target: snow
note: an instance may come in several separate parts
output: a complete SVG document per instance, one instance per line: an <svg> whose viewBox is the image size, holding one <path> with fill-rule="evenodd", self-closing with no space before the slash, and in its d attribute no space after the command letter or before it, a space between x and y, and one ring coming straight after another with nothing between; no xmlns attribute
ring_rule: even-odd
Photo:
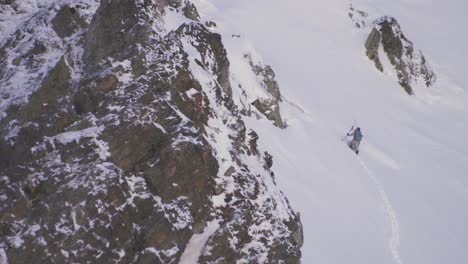
<svg viewBox="0 0 468 264"><path fill-rule="evenodd" d="M219 220L214 220L209 222L206 227L202 234L194 234L190 239L180 259L179 264L193 264L198 263L198 260L206 244L209 239L216 231L219 227Z"/></svg>
<svg viewBox="0 0 468 264"><path fill-rule="evenodd" d="M192 88L190 88L190 89L186 91L186 93L189 98L193 98L194 95L198 93L199 93L196 89Z"/></svg>
<svg viewBox="0 0 468 264"><path fill-rule="evenodd" d="M0 264L8 264L8 260L6 252L4 248L0 248Z"/></svg>
<svg viewBox="0 0 468 264"><path fill-rule="evenodd" d="M405 34L425 55L439 78L434 87L414 86L415 96L409 97L396 82L396 77L388 60L381 56L385 70L382 74L365 55L364 45L369 29L356 29L348 16L351 1L343 0L292 1L269 0L194 0L203 21L214 20L218 26L212 29L222 34L231 64L234 102L246 108L258 97L269 96L253 74L244 55L248 54L257 62L271 65L275 71L283 95L282 114L289 127L281 131L261 116L246 118L246 126L255 130L260 136L259 147L273 155L276 180L289 199L293 208L300 212L305 234L302 263L422 263L468 263L468 224L468 142L466 136L468 129L468 58L466 51L468 40L461 29L467 22L468 2L459 0L437 1L397 0L353 0L353 7L368 12L367 23L383 15L394 16L400 23ZM99 0L19 0L17 10L0 4L0 46L4 45L17 28L36 29L33 35L24 29L26 42L6 53L8 75L0 85L0 110L5 110L11 103L24 103L35 90L69 45L74 46L76 39L60 40L48 25L60 4L81 4L88 23L99 4ZM223 175L232 165L227 115L222 109L216 109L216 116L208 120L207 139L215 150L221 167L218 182L230 193L238 186ZM178 200L171 204L162 204L161 199L149 193L143 178L132 176L124 179L130 188L129 197L118 210L133 204L135 198L156 200L176 229L184 229L193 222L185 200ZM102 160L110 157L108 144L98 139L103 127L93 126L82 130L65 132L50 139L63 145L89 138L93 141ZM182 256L181 263L196 263L209 239L220 226L215 219L207 225L203 233L193 235ZM31 73L23 65L13 66L12 59L26 53L36 40L46 43L49 51L41 57L45 62L40 71ZM215 102L212 92L213 76L193 61L200 56L198 51L185 41L193 73L203 85L205 93ZM353 154L341 140L356 118L365 136L359 157ZM69 235L80 228L74 210L55 226L56 231ZM164 17L166 31L170 31L189 21L176 11L168 11ZM134 82L130 61L110 61L114 67L121 66L126 70L119 74L119 82L124 86ZM25 243L21 235L34 235L41 226L35 225L23 233L8 238L9 246L19 248ZM281 201L281 194L269 176L263 179L274 200ZM12 122L4 138L8 140L16 137L21 128ZM253 173L261 171L258 160L242 157ZM254 239L257 232L272 228L266 223L249 228L249 233ZM115 173L107 162L95 167L105 175ZM225 193L213 197L214 207L224 207ZM287 218L289 213L286 205L278 205L278 217ZM8 262L6 251L0 244L0 264ZM78 47L71 52L73 58L80 58L83 50ZM244 249L263 247L255 239ZM79 69L72 69L72 79L80 78ZM167 250L166 255L175 254L180 250L176 247ZM109 106L110 111L122 111L121 106ZM153 248L145 249L157 256L162 253ZM195 96L198 91L192 89L187 92L188 97ZM187 123L188 119L178 109L174 109ZM97 201L99 213L107 210ZM118 256L123 258L125 251L117 251ZM269 197L259 197L259 204ZM166 132L158 123L153 125ZM190 138L178 138L176 143ZM176 210L180 216L173 220ZM38 242L46 243L41 236Z"/></svg>
<svg viewBox="0 0 468 264"><path fill-rule="evenodd" d="M239 83L243 87L249 89L241 89L246 94L247 98L251 98L251 102L259 98L263 98L270 99L271 96L261 84L258 76L256 76L252 70L252 67L249 63L249 58L245 58L245 55L249 56L252 61L255 65L263 65L263 59L257 52L253 46L253 44L248 41L241 38L233 38L228 44L227 48L233 52L229 54L229 58L232 65L230 69L233 76L238 76L242 78L236 78L235 81Z"/></svg>
<svg viewBox="0 0 468 264"><path fill-rule="evenodd" d="M103 128L101 127L90 127L85 129L77 131L71 131L62 133L55 136L54 138L58 141L63 144L67 144L72 142L76 142L77 143L83 138L94 138L96 137L102 132Z"/></svg>
<svg viewBox="0 0 468 264"><path fill-rule="evenodd" d="M46 245L47 247L47 243L45 239L43 238L45 237L40 236L42 237L37 238L38 244L45 247Z"/></svg>
<svg viewBox="0 0 468 264"><path fill-rule="evenodd" d="M96 152L99 156L101 160L105 161L106 159L110 157L109 147L107 143L103 140L98 139L104 128L103 126L93 126L81 130L75 131L70 131L62 133L48 139L51 144L55 144L54 140L64 145L68 144L72 142L79 143L83 139L90 138L94 143L97 147Z"/></svg>
<svg viewBox="0 0 468 264"><path fill-rule="evenodd" d="M185 23L189 24L191 21L180 13L175 10L171 8L167 9L166 8L166 12L164 16L164 25L167 32L174 30L177 30L180 26L181 25Z"/></svg>
<svg viewBox="0 0 468 264"><path fill-rule="evenodd" d="M162 262L161 256L173 256L179 252L179 248L176 246L172 246L174 247L164 250L157 250L157 249L152 247L144 249L146 251L153 254L158 257L160 262Z"/></svg>
<svg viewBox="0 0 468 264"><path fill-rule="evenodd" d="M55 225L55 229L56 231L65 235L69 235L73 233L73 232L67 225L63 219L61 219L61 222Z"/></svg>
<svg viewBox="0 0 468 264"><path fill-rule="evenodd" d="M269 249L279 240L288 235L284 230L287 229L286 223L291 220L292 213L284 196L277 187L269 173L263 166L264 162L263 157L244 153L238 153L239 162L232 154L234 150L232 139L236 137L237 131L233 128L239 126L237 116L233 116L231 111L219 102L215 88L220 86L212 68L216 63L210 51L203 55L195 48L197 40L188 36L181 37L181 42L188 56L189 68L195 79L199 81L204 93L209 99L213 114L207 122L205 138L212 148L219 165L217 183L222 187L225 194L231 194L237 191L244 192L249 192L249 188L254 188L254 186L242 186L235 177L226 176L225 172L229 170L236 172L244 171L248 168L248 175L242 176L248 178L259 177L255 179L258 183L258 198L250 200L258 208L255 212L256 225L249 226L249 234L252 239L248 243L237 249L248 255L255 251L261 263L267 260ZM200 249L194 249L190 241L180 263L195 263L199 256ZM212 198L215 208L220 208L227 203L223 200L223 194ZM256 76L251 76L251 83L255 84L258 90L262 90ZM243 64L251 68L246 60L242 59ZM231 203L235 204L237 198L235 194ZM210 249L206 247L203 254L208 254ZM259 58L255 55L255 63L260 62ZM201 65L196 61L203 61L205 65ZM243 263L249 260L240 260L239 263ZM254 50L248 49L252 54ZM238 53L243 58L244 54ZM242 163L246 165L244 169ZM272 211L274 215L269 215ZM237 248L237 244L232 247Z"/></svg>
<svg viewBox="0 0 468 264"><path fill-rule="evenodd" d="M65 250L61 249L61 251L62 255L66 258L69 258L69 253Z"/></svg>
<svg viewBox="0 0 468 264"><path fill-rule="evenodd" d="M125 258L126 252L125 254L125 250L122 249L117 252L117 253L119 256L119 262L124 256Z"/></svg>
<svg viewBox="0 0 468 264"><path fill-rule="evenodd" d="M14 120L9 123L9 125L10 129L8 133L4 138L7 142L11 139L14 138L16 138L21 129L21 127L17 125L17 121L15 120Z"/></svg>
<svg viewBox="0 0 468 264"><path fill-rule="evenodd" d="M99 0L67 0L63 1L53 0L25 0L21 1L16 1L11 5L0 5L0 43L0 47L7 46L3 68L4 75L0 81L0 110L1 114L0 119L5 117L4 111L12 104L22 104L28 102L28 97L38 89L50 70L54 67L63 55L63 50L69 49L76 59L81 57L82 49L77 45L78 39L73 37L65 40L60 39L50 25L60 6L65 4L72 5L80 5L80 13L86 21L90 21L92 13L94 14L99 5ZM23 62L31 52L36 45L43 45L46 51L33 57L35 62L30 65ZM22 41L20 44L16 45L9 44L10 40L14 40L21 35ZM77 78L76 69L72 69L72 78ZM14 63L15 59L20 59L17 65ZM18 32L17 36L14 35Z"/></svg>
<svg viewBox="0 0 468 264"><path fill-rule="evenodd" d="M222 194L214 196L212 196L212 200L214 208L215 207L224 207L226 204L225 199L227 194L223 193Z"/></svg>
<svg viewBox="0 0 468 264"><path fill-rule="evenodd" d="M468 8L466 1L454 0L437 2L406 0L353 0L353 7L369 13L369 20L385 15L393 16L398 20L404 33L423 53L437 75L437 83L431 88L420 86L414 87L415 96L409 97L396 82L392 71L379 72L365 54L364 44L370 29L356 29L348 16L350 0L293 1L265 0L251 1L195 0L203 20L214 20L218 25L216 31L222 34L231 64L232 79L243 84L250 100L257 90L240 57L251 45L275 71L283 97L282 114L288 125L286 130L277 129L264 119L248 118L245 123L260 134L259 146L273 155L276 181L287 196L293 208L300 212L305 234L302 263L468 263L468 257L468 210L468 143L465 139L468 132L468 84L466 47L468 38L461 33L460 26L468 22L464 13ZM363 130L365 139L361 146L361 156L357 157L340 140L356 119ZM242 90L235 90L236 103L242 104ZM384 68L391 69L387 61L383 61ZM233 38L232 34L240 34L241 38Z"/></svg>
<svg viewBox="0 0 468 264"><path fill-rule="evenodd" d="M400 168L395 160L391 157L371 144L366 142L364 139L362 143L361 143L364 147L363 146L364 151L368 154L370 158L374 159L377 162L379 162L385 165L394 170L400 170Z"/></svg>
<svg viewBox="0 0 468 264"><path fill-rule="evenodd" d="M73 224L74 231L78 231L79 230L81 226L78 223L77 225L76 215L76 211L77 210L73 209L71 211L71 216Z"/></svg>
<svg viewBox="0 0 468 264"><path fill-rule="evenodd" d="M10 238L9 242L13 247L18 248L22 247L24 243L24 240L19 236L17 235L15 236L11 238Z"/></svg>
<svg viewBox="0 0 468 264"><path fill-rule="evenodd" d="M153 125L164 133L167 134L167 132L165 128L158 123L154 122L153 121Z"/></svg>
<svg viewBox="0 0 468 264"><path fill-rule="evenodd" d="M358 159L360 163L370 178L374 183L376 188L378 191L384 206L384 208L388 216L389 220L391 224L391 236L389 240L389 246L395 263L400 264L402 263L400 256L399 250L400 240L400 229L397 216L389 199L388 196L383 187L375 175L359 157Z"/></svg>
<svg viewBox="0 0 468 264"><path fill-rule="evenodd" d="M116 61L111 58L109 60L112 65L112 66L114 69L120 67L122 67L124 71L124 73L119 73L118 77L119 83L122 83L123 85L127 85L133 82L134 78L133 74L131 72L131 62L130 60L126 60L119 62L120 61Z"/></svg>
<svg viewBox="0 0 468 264"><path fill-rule="evenodd" d="M36 232L40 230L41 229L40 225L36 225L38 224L31 226L26 233L31 236L36 236Z"/></svg>

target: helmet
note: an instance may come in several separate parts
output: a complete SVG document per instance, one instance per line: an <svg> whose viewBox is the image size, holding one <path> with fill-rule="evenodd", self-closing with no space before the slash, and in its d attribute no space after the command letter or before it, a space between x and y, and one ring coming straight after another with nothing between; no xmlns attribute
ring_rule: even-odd
<svg viewBox="0 0 468 264"><path fill-rule="evenodd" d="M359 131L360 131L360 127L357 127L356 130Z"/></svg>

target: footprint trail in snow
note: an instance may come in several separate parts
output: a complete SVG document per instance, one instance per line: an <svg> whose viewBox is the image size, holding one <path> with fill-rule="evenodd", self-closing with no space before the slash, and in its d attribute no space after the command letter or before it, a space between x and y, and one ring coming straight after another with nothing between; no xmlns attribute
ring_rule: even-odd
<svg viewBox="0 0 468 264"><path fill-rule="evenodd" d="M396 264L402 264L402 260L401 260L398 248L400 244L400 230L398 221L397 216L389 199L381 183L380 183L375 175L359 157L357 157L360 163L376 186L384 204L385 210L389 218L391 225L391 237L389 243L391 253L394 260Z"/></svg>
<svg viewBox="0 0 468 264"><path fill-rule="evenodd" d="M379 181L375 175L361 159L357 155L359 162L366 172L376 187L381 198L384 204L384 207L388 217L391 224L391 236L389 242L390 251L395 263L398 264L403 264L399 253L400 237L400 229L398 221L397 215L382 185ZM286 103L302 112L305 115L313 118L313 115L298 104L284 96L282 98ZM391 162L392 168L398 168L398 165L392 165L396 162ZM393 160L387 158L386 160ZM385 162L388 164L389 162ZM344 141L344 139L341 140Z"/></svg>

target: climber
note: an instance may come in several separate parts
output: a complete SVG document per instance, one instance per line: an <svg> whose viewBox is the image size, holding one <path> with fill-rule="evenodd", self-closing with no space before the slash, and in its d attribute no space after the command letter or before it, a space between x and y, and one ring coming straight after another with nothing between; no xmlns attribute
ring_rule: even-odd
<svg viewBox="0 0 468 264"><path fill-rule="evenodd" d="M347 136L351 136L354 138L349 142L348 146L357 154L359 154L359 146L363 136L361 132L360 127L357 127L353 132L353 128L351 128L351 130L352 132L347 133Z"/></svg>

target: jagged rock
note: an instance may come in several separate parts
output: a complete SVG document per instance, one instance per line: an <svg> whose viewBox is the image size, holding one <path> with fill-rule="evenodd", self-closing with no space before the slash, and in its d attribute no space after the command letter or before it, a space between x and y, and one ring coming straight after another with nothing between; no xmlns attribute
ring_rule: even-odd
<svg viewBox="0 0 468 264"><path fill-rule="evenodd" d="M30 49L25 53L13 59L12 61L12 65L19 66L23 61L27 67L31 69L36 67L41 61L38 57L43 54L47 53L47 48L44 43L43 43L39 41L35 41Z"/></svg>
<svg viewBox="0 0 468 264"><path fill-rule="evenodd" d="M183 12L186 17L190 19L195 21L199 21L200 19L200 17L196 8L194 4L190 2L187 2L184 8L183 7Z"/></svg>
<svg viewBox="0 0 468 264"><path fill-rule="evenodd" d="M97 109L99 105L104 99L106 94L117 89L118 82L118 78L113 74L105 76L105 77L95 81L89 81L81 83L82 88L80 88L74 96L73 102L75 111L79 114L94 113Z"/></svg>
<svg viewBox="0 0 468 264"><path fill-rule="evenodd" d="M291 227L293 231L293 233L292 235L295 241L299 247L302 247L304 242L304 237L302 224L300 220L300 214L298 213L297 212L295 221L293 222L292 223Z"/></svg>
<svg viewBox="0 0 468 264"><path fill-rule="evenodd" d="M0 142L0 153L5 153L0 158L0 164L8 164L8 167L14 167L31 157L30 149L31 145L43 136L49 136L59 132L69 125L74 122L76 117L71 108L67 100L62 97L66 94L69 87L70 74L69 69L63 57L50 72L39 88L31 97L28 103L20 107L14 106L10 108L8 117L0 121L2 125L0 131L1 139L8 139L2 145ZM9 136L11 130L16 131L13 135Z"/></svg>
<svg viewBox="0 0 468 264"><path fill-rule="evenodd" d="M96 67L97 64L101 63L103 59L110 57L119 60L131 58L138 54L136 44L147 41L149 34L148 29L141 24L137 16L138 12L138 5L134 1L128 0L104 0L96 12L88 28L85 39L84 58L88 67Z"/></svg>
<svg viewBox="0 0 468 264"><path fill-rule="evenodd" d="M264 153L265 169L267 170L271 170L271 169L273 165L273 156L267 152Z"/></svg>
<svg viewBox="0 0 468 264"><path fill-rule="evenodd" d="M412 95L414 92L412 86L419 81L422 80L427 87L431 86L436 80L435 74L430 68L426 60L421 51L415 51L414 47L412 42L408 40L402 32L397 20L391 17L384 17L374 22L374 26L365 44L367 57L372 60L380 71L384 70L379 52L379 48L382 46L385 53L397 74L399 84L403 87L408 94Z"/></svg>
<svg viewBox="0 0 468 264"><path fill-rule="evenodd" d="M5 66L7 62L6 61L7 56L6 52L4 48L0 48L0 79L2 79L6 76L4 76L5 72ZM6 95L1 95L3 96L5 96ZM0 93L1 94L1 91Z"/></svg>
<svg viewBox="0 0 468 264"><path fill-rule="evenodd" d="M84 88L79 91L75 96L74 101L74 107L77 113L79 114L83 114L91 112L91 113L95 112L102 98L102 94L97 90L92 88Z"/></svg>
<svg viewBox="0 0 468 264"><path fill-rule="evenodd" d="M209 28L213 28L217 26L217 24L215 22L211 21L206 21L205 24L205 26Z"/></svg>
<svg viewBox="0 0 468 264"><path fill-rule="evenodd" d="M225 171L224 176L232 176L236 171L234 167L232 165L231 168L230 166L228 170L226 170L226 173Z"/></svg>
<svg viewBox="0 0 468 264"><path fill-rule="evenodd" d="M420 75L424 78L426 86L429 87L433 85L436 82L437 78L435 72L431 69L422 52L419 53L420 59L420 64L416 65L413 69L413 74L418 72L419 70Z"/></svg>
<svg viewBox="0 0 468 264"><path fill-rule="evenodd" d="M110 74L112 75L108 75L100 80L98 82L96 89L101 92L103 93L107 93L116 90L119 83L119 82L118 78L114 75Z"/></svg>
<svg viewBox="0 0 468 264"><path fill-rule="evenodd" d="M255 131L251 130L248 134L248 138L247 140L249 143L249 154L252 155L258 155L259 152L257 147L258 145L258 141L259 137L257 133Z"/></svg>
<svg viewBox="0 0 468 264"><path fill-rule="evenodd" d="M171 86L171 93L177 105L181 112L192 120L196 125L200 127L207 123L209 114L209 102L207 98L202 91L201 86L198 82L194 80L192 76L187 71L181 70L176 77Z"/></svg>
<svg viewBox="0 0 468 264"><path fill-rule="evenodd" d="M265 254L270 262L298 263L301 254L298 234L301 224L285 198L271 182L273 157L261 150L257 142L262 137L246 127L232 97L230 64L220 35L209 31L201 22L184 23L175 31L165 30L163 21L165 8L172 8L182 16L187 15L182 8L187 1L150 1L104 0L97 6L79 0L75 12L63 6L52 25L37 22L35 30L56 31L51 42L40 42L32 34L28 39L21 35L25 28L21 22L5 48L9 52L24 42L33 50L22 52L36 61L28 70L47 73L42 75L31 74L25 94L11 96L29 98L11 102L0 119L0 189L0 247L5 249L9 263L27 263L33 260L43 263L177 263L193 235L205 232L209 223L215 221L220 225L206 245L199 262L221 261L236 262L242 260L254 263ZM54 20L55 12L47 12L51 6L46 4L39 8L41 22ZM5 70L11 77L12 71L23 71L25 59L21 57L17 64ZM79 18L86 22L76 27L64 22ZM274 75L267 69L258 73L273 81ZM249 231L258 226L269 226L253 234ZM2 62L11 56L12 52L2 53ZM250 243L263 246L246 251ZM280 96L271 83L271 93ZM45 57L50 57L54 65L49 65ZM227 238L238 241L234 244L229 244ZM2 85L9 81L0 79Z"/></svg>
<svg viewBox="0 0 468 264"><path fill-rule="evenodd" d="M198 195L202 193L210 195L214 193L214 184L213 180L217 173L218 165L216 160L208 149L189 143L179 144L178 149L166 148L159 152L161 166L157 166L149 168L145 171L145 178L151 189L165 200L171 201L176 199L181 196L185 196L189 198L194 208L198 210L203 207L209 208L210 202L206 195Z"/></svg>
<svg viewBox="0 0 468 264"><path fill-rule="evenodd" d="M65 95L69 89L70 73L69 69L63 57L57 64L54 69L51 70L49 75L37 92L31 96L30 102L26 106L22 115L26 122L33 122L41 116L49 115L58 108L57 104L59 103L61 97Z"/></svg>
<svg viewBox="0 0 468 264"><path fill-rule="evenodd" d="M168 139L166 135L159 129L153 126L134 126L131 125L107 130L103 133L103 137L109 144L109 149L113 162L120 168L125 171L135 171L137 166L146 161L150 160L153 156L162 151L163 146L167 145Z"/></svg>
<svg viewBox="0 0 468 264"><path fill-rule="evenodd" d="M167 2L168 6L169 6L175 9L180 9L182 6L182 1L184 0L168 0Z"/></svg>
<svg viewBox="0 0 468 264"><path fill-rule="evenodd" d="M262 86L269 96L265 98L258 98L251 104L256 108L270 120L272 121L274 125L280 128L285 128L286 126L281 116L280 109L280 102L282 101L279 86L275 78L275 74L272 68L268 65L263 65L258 62L254 62L252 58L249 54L245 54L244 56L248 61L253 71L258 78Z"/></svg>
<svg viewBox="0 0 468 264"><path fill-rule="evenodd" d="M264 66L259 64L255 64L250 58L250 65L251 65L254 72L257 76L261 77L265 85L265 87L269 94L271 94L275 100L280 101L281 101L281 96L279 86L275 79L275 74L272 68L268 65Z"/></svg>
<svg viewBox="0 0 468 264"><path fill-rule="evenodd" d="M60 8L57 14L52 21L53 28L56 32L61 38L69 37L76 32L81 28L85 26L85 21L80 17L76 8L65 5Z"/></svg>
<svg viewBox="0 0 468 264"><path fill-rule="evenodd" d="M193 43L195 47L202 55L202 61L199 63L205 64L216 74L219 87L226 96L225 100L229 101L229 104L232 104L232 90L229 77L229 69L230 63L227 58L227 54L221 40L221 36L219 34L210 32L204 25L197 23L192 23L188 25L184 24L177 31L178 36L190 36L194 37ZM209 64L206 55L211 52L215 59L215 63Z"/></svg>
<svg viewBox="0 0 468 264"><path fill-rule="evenodd" d="M378 30L374 28L371 32L367 40L365 45L366 49L366 55L373 61L374 61L376 67L379 71L383 72L383 67L379 57L379 49L381 41L381 36Z"/></svg>
<svg viewBox="0 0 468 264"><path fill-rule="evenodd" d="M283 122L280 114L278 102L277 102L273 100L267 100L257 99L251 104L254 106L270 120L273 121L273 124L281 128L285 128L285 126Z"/></svg>
<svg viewBox="0 0 468 264"><path fill-rule="evenodd" d="M16 1L14 0L0 0L0 4L3 5L10 5L14 3Z"/></svg>

